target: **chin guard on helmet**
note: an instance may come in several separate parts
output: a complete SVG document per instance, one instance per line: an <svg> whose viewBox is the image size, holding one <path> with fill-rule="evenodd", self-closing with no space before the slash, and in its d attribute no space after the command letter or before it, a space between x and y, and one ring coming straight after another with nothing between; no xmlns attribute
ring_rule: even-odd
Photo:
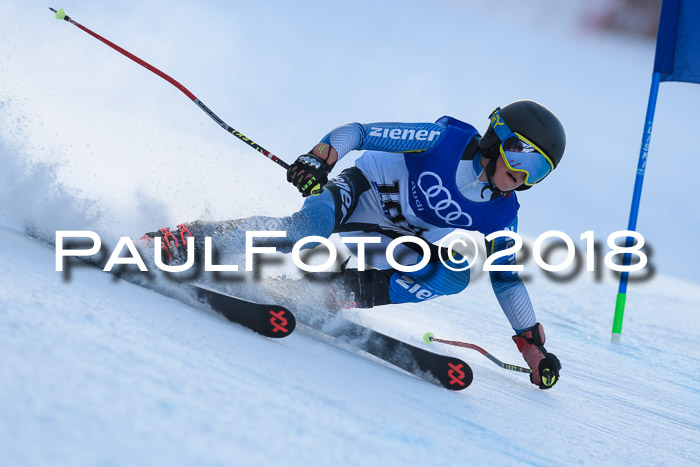
<svg viewBox="0 0 700 467"><path fill-rule="evenodd" d="M482 156L488 161L484 169L487 178L487 182L492 192L500 194L502 196L509 196L512 191L503 191L495 185L493 181L493 177L495 173L498 156L498 150L494 151L494 147L493 144L490 148L486 148L482 149Z"/></svg>

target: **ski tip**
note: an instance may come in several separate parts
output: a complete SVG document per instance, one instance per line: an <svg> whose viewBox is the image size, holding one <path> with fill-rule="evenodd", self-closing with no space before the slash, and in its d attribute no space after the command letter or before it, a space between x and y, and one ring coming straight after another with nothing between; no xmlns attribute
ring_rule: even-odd
<svg viewBox="0 0 700 467"><path fill-rule="evenodd" d="M276 338L281 338L286 337L292 333L296 327L296 320L294 316L290 311L283 307L270 307L267 313L267 325L261 333L267 337Z"/></svg>
<svg viewBox="0 0 700 467"><path fill-rule="evenodd" d="M427 344L431 344L434 337L434 334L430 332L428 332L424 334L423 338L423 342L424 342Z"/></svg>
<svg viewBox="0 0 700 467"><path fill-rule="evenodd" d="M473 380L473 373L471 367L460 359L450 359L447 364L447 369L446 374L442 375L441 381L446 388L451 390L458 391L469 387Z"/></svg>

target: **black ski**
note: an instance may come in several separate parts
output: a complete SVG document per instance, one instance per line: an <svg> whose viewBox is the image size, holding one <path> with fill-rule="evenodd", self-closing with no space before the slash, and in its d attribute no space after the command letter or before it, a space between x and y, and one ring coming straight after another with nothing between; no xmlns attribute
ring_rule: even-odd
<svg viewBox="0 0 700 467"><path fill-rule="evenodd" d="M290 335L296 327L296 320L293 314L283 306L261 304L245 300L220 292L209 289L199 285L190 286L196 293L198 298L230 321L244 326L267 337L280 338Z"/></svg>
<svg viewBox="0 0 700 467"><path fill-rule="evenodd" d="M441 355L413 345L336 316L329 324L320 328L316 325L309 323L311 327L337 340L359 349L431 383L440 385L451 390L462 390L470 385L473 379L473 373L468 364L458 358Z"/></svg>
<svg viewBox="0 0 700 467"><path fill-rule="evenodd" d="M192 285L183 283L178 286L178 291L190 290L194 296L230 321L246 327L264 336L274 338L282 338L291 334L296 326L296 320L293 314L287 309L281 306L256 303L213 290L203 285ZM116 271L112 273L125 281L153 291L190 305L193 305L177 294L170 293L165 289L140 279L139 275L122 274ZM55 249L54 240L27 226L25 232L29 237ZM83 264L102 269L103 265L98 259L91 258L80 258Z"/></svg>
<svg viewBox="0 0 700 467"><path fill-rule="evenodd" d="M446 389L455 390L462 390L469 386L473 379L473 373L468 364L458 358L441 355L404 342L376 331L371 331L363 350L408 372L420 378L432 382L436 381Z"/></svg>

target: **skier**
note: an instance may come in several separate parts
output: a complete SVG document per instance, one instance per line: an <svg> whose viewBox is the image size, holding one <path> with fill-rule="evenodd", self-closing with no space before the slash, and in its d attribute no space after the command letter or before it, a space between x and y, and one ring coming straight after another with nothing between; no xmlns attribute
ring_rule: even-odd
<svg viewBox="0 0 700 467"><path fill-rule="evenodd" d="M456 229L479 231L485 235L502 230L516 231L519 205L515 191L527 190L544 179L561 161L565 147L565 132L559 120L549 109L536 102L523 100L496 109L490 116L490 124L483 138L473 126L446 115L433 123L394 123L348 124L331 131L306 154L300 156L288 169L287 178L301 193L306 200L300 211L283 218L256 216L246 219L218 222L197 221L180 225L173 231L167 228L147 234L144 238L162 237L165 260L176 263L185 256L188 238L193 237L196 249L201 249L204 237L212 237L215 244L240 252L245 249L245 232L251 230L279 230L287 232L287 244L274 243L280 251L289 252L296 241L308 236L328 237L333 233L351 237L368 236L379 237L381 244L367 248L366 261L376 268L364 271L346 268L337 273L317 273L308 276L328 284L339 304L368 308L380 305L422 301L461 292L469 285L470 271L454 271L439 261L439 247L432 245L428 264L416 272L399 272L390 266L382 252L393 239L403 236L418 236L429 242L436 242ZM515 332L513 340L531 369L531 382L542 389L551 388L559 379L560 362L554 354L546 352L544 327L537 321L526 289L516 272L489 272L492 286L499 303ZM418 264L425 254L417 244L403 243L394 252L399 264ZM353 167L345 170L329 182L328 176L339 159L352 150L366 150ZM508 248L510 238L499 237L486 244L489 254ZM494 264L516 265L515 254L499 258Z"/></svg>

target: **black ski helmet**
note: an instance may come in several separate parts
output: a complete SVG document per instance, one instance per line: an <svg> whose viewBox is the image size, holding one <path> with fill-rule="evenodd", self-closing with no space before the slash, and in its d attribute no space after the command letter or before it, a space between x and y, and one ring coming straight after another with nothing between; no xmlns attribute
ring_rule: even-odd
<svg viewBox="0 0 700 467"><path fill-rule="evenodd" d="M555 168L559 165L564 153L566 142L565 131L559 119L546 107L536 102L528 100L520 100L508 104L500 109L500 115L511 131L518 133L534 143L549 157ZM490 171L495 171L495 162L500 153L498 147L500 140L490 124L488 129L479 143L483 156L494 161ZM516 191L529 190L530 186L522 185ZM490 179L493 174L487 170Z"/></svg>

